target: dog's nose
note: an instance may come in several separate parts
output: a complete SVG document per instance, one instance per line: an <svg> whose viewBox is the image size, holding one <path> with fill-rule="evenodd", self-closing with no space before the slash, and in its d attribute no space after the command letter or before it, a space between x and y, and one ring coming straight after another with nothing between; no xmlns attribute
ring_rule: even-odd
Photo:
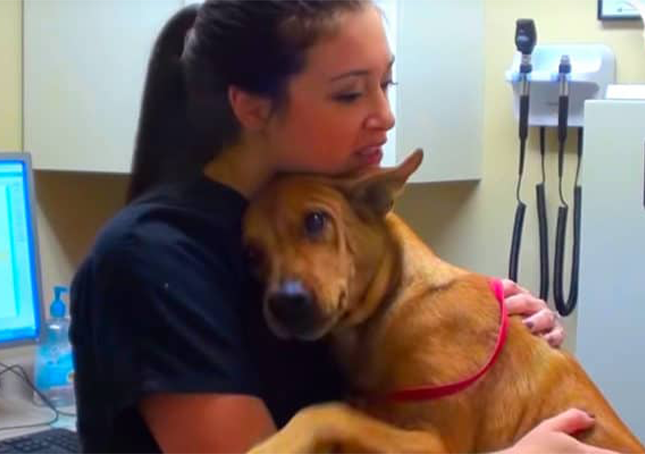
<svg viewBox="0 0 645 454"><path fill-rule="evenodd" d="M268 308L276 319L287 328L296 328L305 326L309 324L315 316L315 306L313 298L311 294L305 287L301 281L295 280L289 280L282 283L279 289L268 297Z"/></svg>

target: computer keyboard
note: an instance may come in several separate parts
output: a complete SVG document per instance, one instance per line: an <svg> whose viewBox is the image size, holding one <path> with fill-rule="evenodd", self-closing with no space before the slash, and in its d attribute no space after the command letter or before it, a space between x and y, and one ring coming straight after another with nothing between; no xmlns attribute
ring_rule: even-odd
<svg viewBox="0 0 645 454"><path fill-rule="evenodd" d="M77 433L67 429L56 428L52 428L42 431L33 433L23 436L0 440L0 454L17 453L30 453L34 454L45 453L59 454L80 453L80 445Z"/></svg>

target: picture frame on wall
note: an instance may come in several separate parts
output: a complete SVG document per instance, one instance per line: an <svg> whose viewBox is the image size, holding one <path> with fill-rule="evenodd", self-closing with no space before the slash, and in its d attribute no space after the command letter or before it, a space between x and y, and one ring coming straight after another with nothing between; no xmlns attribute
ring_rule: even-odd
<svg viewBox="0 0 645 454"><path fill-rule="evenodd" d="M597 14L598 20L639 20L640 16L637 9L627 0L598 0Z"/></svg>

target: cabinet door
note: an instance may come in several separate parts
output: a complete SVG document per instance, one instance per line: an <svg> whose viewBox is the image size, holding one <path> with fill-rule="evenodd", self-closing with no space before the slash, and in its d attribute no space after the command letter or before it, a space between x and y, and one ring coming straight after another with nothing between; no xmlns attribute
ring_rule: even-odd
<svg viewBox="0 0 645 454"><path fill-rule="evenodd" d="M643 351L645 344L645 287L644 282L645 234L645 101L594 100L585 102L584 135L584 147L581 179L582 191L580 265L576 347L577 356L588 373L623 420L641 440L645 440L645 431L643 379L645 375L645 363Z"/></svg>
<svg viewBox="0 0 645 454"><path fill-rule="evenodd" d="M484 74L483 45L484 3L480 0L398 0L397 11L396 76L399 82L396 95L397 124L396 129L396 157L399 162L418 146L425 150L425 158L421 167L412 177L412 181L423 182L466 180L481 178L483 110L483 80Z"/></svg>
<svg viewBox="0 0 645 454"><path fill-rule="evenodd" d="M124 173L129 171L142 91L148 60L153 43L166 20L184 4L180 0L24 0L24 149L32 152L34 168L41 169Z"/></svg>

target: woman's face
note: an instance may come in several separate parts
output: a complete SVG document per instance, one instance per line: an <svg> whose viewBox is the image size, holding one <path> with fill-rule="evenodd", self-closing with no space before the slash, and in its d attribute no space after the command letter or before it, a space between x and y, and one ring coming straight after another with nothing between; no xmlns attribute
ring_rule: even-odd
<svg viewBox="0 0 645 454"><path fill-rule="evenodd" d="M322 39L308 50L305 69L291 79L288 88L288 97L284 109L272 116L266 129L267 145L278 170L330 174L344 173L379 164L382 157L382 146L386 140L386 132L394 126L394 119L387 97L387 90L392 81L392 68L393 58L388 45L380 12L371 6L358 12L348 13L341 16L337 33Z"/></svg>

